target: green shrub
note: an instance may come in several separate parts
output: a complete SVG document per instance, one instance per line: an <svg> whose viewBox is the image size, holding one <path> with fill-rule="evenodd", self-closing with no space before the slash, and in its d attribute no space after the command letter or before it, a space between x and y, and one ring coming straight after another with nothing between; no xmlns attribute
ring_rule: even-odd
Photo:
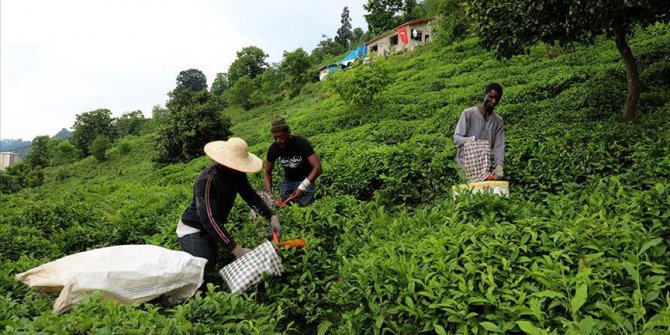
<svg viewBox="0 0 670 335"><path fill-rule="evenodd" d="M389 74L382 60L374 60L369 64L365 64L357 66L336 76L334 80L334 89L339 95L343 102L349 106L352 110L359 112L364 112L375 108L380 101L378 98L388 84L389 78Z"/></svg>
<svg viewBox="0 0 670 335"><path fill-rule="evenodd" d="M97 136L93 141L90 146L91 153L96 159L99 162L105 161L107 158L106 152L109 147L110 143L109 139L105 136Z"/></svg>

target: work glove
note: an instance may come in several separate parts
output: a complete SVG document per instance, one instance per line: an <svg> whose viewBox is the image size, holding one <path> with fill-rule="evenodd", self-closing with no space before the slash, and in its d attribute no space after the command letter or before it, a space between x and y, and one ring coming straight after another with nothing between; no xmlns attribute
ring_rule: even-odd
<svg viewBox="0 0 670 335"><path fill-rule="evenodd" d="M501 165L497 165L495 169L494 170L493 174L494 174L496 180L499 180L503 178L504 176L503 168Z"/></svg>
<svg viewBox="0 0 670 335"><path fill-rule="evenodd" d="M244 255L245 254L251 251L250 249L241 247L238 244L231 252L234 254L237 259L238 259Z"/></svg>
<svg viewBox="0 0 670 335"><path fill-rule="evenodd" d="M274 214L271 218L270 222L270 226L268 230L268 240L272 240L273 238L273 233L276 233L278 239L281 233L281 228L278 216Z"/></svg>

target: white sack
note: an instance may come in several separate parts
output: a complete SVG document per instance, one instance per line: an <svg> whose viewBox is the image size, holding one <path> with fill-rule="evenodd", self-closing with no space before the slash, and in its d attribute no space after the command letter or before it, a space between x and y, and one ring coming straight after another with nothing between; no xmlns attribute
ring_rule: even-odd
<svg viewBox="0 0 670 335"><path fill-rule="evenodd" d="M122 245L91 250L67 256L16 275L17 278L35 290L44 291L62 291L55 302L53 312L59 314L69 309L95 290L102 291L103 297L124 304L142 303L163 295L170 301L179 301L191 297L202 283L206 259L193 256L183 251L175 251L152 245Z"/></svg>

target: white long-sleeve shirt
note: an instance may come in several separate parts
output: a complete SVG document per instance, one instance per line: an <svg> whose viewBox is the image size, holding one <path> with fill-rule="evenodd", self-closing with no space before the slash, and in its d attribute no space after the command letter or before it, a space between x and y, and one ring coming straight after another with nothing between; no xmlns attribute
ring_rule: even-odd
<svg viewBox="0 0 670 335"><path fill-rule="evenodd" d="M463 163L463 146L468 138L474 137L479 140L489 140L493 153L494 160L497 165L504 166L504 152L505 148L504 129L503 119L494 112L485 120L477 105L466 109L462 112L453 135L453 140L458 149L456 160L461 167Z"/></svg>

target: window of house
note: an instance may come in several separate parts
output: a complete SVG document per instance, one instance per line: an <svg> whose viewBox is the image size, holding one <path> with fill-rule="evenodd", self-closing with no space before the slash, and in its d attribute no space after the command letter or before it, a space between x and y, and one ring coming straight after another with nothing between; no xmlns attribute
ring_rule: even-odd
<svg viewBox="0 0 670 335"><path fill-rule="evenodd" d="M370 52L377 52L378 50L378 45L376 44L373 46L372 46L370 50L372 51Z"/></svg>
<svg viewBox="0 0 670 335"><path fill-rule="evenodd" d="M393 45L398 45L399 41L398 35L397 34L390 37L390 44Z"/></svg>
<svg viewBox="0 0 670 335"><path fill-rule="evenodd" d="M422 39L422 32L416 29L412 29L412 39L414 40L421 41Z"/></svg>

